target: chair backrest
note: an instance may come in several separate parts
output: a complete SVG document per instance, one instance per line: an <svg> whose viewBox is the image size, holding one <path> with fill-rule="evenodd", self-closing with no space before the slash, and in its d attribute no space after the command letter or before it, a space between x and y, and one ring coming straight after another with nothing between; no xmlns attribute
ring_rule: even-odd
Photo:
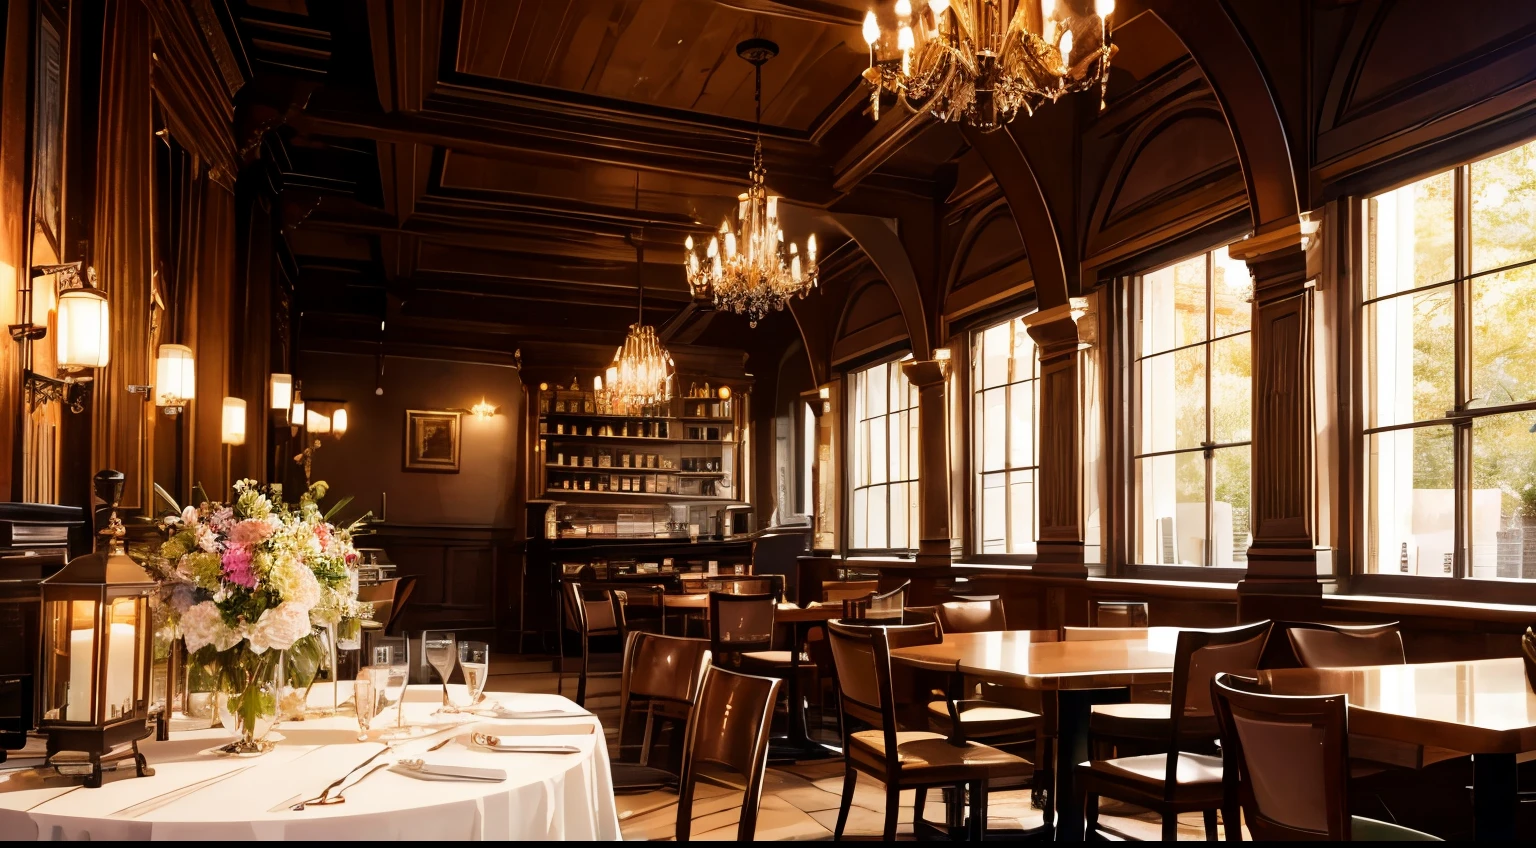
<svg viewBox="0 0 1536 848"><path fill-rule="evenodd" d="M1278 696L1265 693L1257 680L1224 673L1214 676L1210 687L1223 742L1225 791L1241 803L1246 824L1255 841L1349 839L1351 831L1348 797L1347 698L1343 695L1313 696Z"/></svg>
<svg viewBox="0 0 1536 848"><path fill-rule="evenodd" d="M944 633L969 633L1008 630L1005 608L1002 600L998 598L989 600L966 600L946 602L932 608Z"/></svg>
<svg viewBox="0 0 1536 848"><path fill-rule="evenodd" d="M1532 689L1536 691L1536 629L1528 627L1523 635L1521 644L1523 661L1528 683Z"/></svg>
<svg viewBox="0 0 1536 848"><path fill-rule="evenodd" d="M582 634L617 632L622 637L627 629L622 599L617 591L605 588L587 589L578 581L566 581L565 586L565 619L567 627Z"/></svg>
<svg viewBox="0 0 1536 848"><path fill-rule="evenodd" d="M714 775L723 772L743 780L745 791L738 827L738 841L753 841L767 761L769 731L781 680L745 675L714 667L706 671L698 698L689 719L679 789L676 834L677 841L688 841L691 831L693 789L702 772Z"/></svg>
<svg viewBox="0 0 1536 848"><path fill-rule="evenodd" d="M739 663L741 653L771 649L776 602L774 593L748 594L736 594L712 591L709 595L709 641L716 665L722 664L733 667Z"/></svg>
<svg viewBox="0 0 1536 848"><path fill-rule="evenodd" d="M1213 630L1180 630L1175 651L1170 713L1170 753L1181 750L1192 719L1209 718L1214 715L1211 699L1212 681L1218 673L1250 673L1256 669L1271 627L1271 622L1265 621L1252 624ZM1169 766L1168 787L1174 786L1174 772L1178 758L1171 756L1167 758Z"/></svg>
<svg viewBox="0 0 1536 848"><path fill-rule="evenodd" d="M1288 625L1287 634L1296 657L1305 667L1314 668L1404 664L1406 659L1398 622L1386 624L1359 626L1349 626L1306 623Z"/></svg>
<svg viewBox="0 0 1536 848"><path fill-rule="evenodd" d="M1119 601L1095 600L1090 603L1090 623L1095 627L1149 627L1149 604L1144 601Z"/></svg>
<svg viewBox="0 0 1536 848"><path fill-rule="evenodd" d="M629 633L625 648L620 697L621 713L618 731L620 750L632 709L644 704L648 714L647 722L657 706L666 705L687 709L695 703L703 677L710 662L711 653L708 640L669 636L641 631Z"/></svg>
<svg viewBox="0 0 1536 848"><path fill-rule="evenodd" d="M856 581L828 582L822 584L822 602L830 603L867 597L878 589L878 581L870 580L858 580Z"/></svg>
<svg viewBox="0 0 1536 848"><path fill-rule="evenodd" d="M833 621L827 627L829 645L836 669L845 748L852 730L848 718L854 718L884 732L886 755L894 772L896 764L896 696L894 691L889 653L891 649L941 642L943 637L936 623L884 626L850 625Z"/></svg>
<svg viewBox="0 0 1536 848"><path fill-rule="evenodd" d="M392 578L370 585L358 586L358 601L372 603L373 613L372 620L378 623L387 635L394 609L396 592L400 582L400 578Z"/></svg>
<svg viewBox="0 0 1536 848"><path fill-rule="evenodd" d="M906 581L895 588L883 593L878 593L871 596L865 614L867 619L880 622L891 622L897 624L901 623L907 592L910 586L910 581Z"/></svg>
<svg viewBox="0 0 1536 848"><path fill-rule="evenodd" d="M1091 641L1141 639L1146 638L1149 628L1143 627L1087 627L1065 626L1062 630L1062 641Z"/></svg>

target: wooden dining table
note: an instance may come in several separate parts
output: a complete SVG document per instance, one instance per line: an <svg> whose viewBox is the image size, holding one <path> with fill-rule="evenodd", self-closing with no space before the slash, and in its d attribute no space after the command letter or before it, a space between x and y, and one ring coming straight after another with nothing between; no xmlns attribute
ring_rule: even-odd
<svg viewBox="0 0 1536 848"><path fill-rule="evenodd" d="M1259 679L1279 695L1347 695L1350 733L1440 747L1472 754L1474 768L1474 823L1476 839L1513 840L1519 803L1516 776L1516 756L1536 751L1536 695L1526 677L1522 658L1505 658L1468 661L1340 668L1268 670L1259 672Z"/></svg>
<svg viewBox="0 0 1536 848"><path fill-rule="evenodd" d="M1006 631L946 634L941 644L893 649L891 659L918 668L955 672L974 679L1010 687L1040 690L1054 696L1057 703L1057 735L1052 800L1055 816L1055 835L1059 841L1083 841L1084 815L1074 785L1075 765L1088 759L1088 724L1094 704L1126 702L1132 684L1171 682L1178 628L1149 628L1145 638L1061 642L1057 631Z"/></svg>

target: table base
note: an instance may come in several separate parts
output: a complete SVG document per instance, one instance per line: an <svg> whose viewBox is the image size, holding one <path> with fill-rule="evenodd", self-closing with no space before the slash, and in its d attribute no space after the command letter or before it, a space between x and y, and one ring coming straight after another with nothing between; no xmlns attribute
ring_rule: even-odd
<svg viewBox="0 0 1536 848"><path fill-rule="evenodd" d="M1517 788L1517 763L1515 754L1477 754L1473 756L1474 770L1474 783L1473 790L1475 838L1479 841L1489 840L1510 841L1516 839L1516 816L1520 804Z"/></svg>
<svg viewBox="0 0 1536 848"><path fill-rule="evenodd" d="M1085 816L1083 806L1076 790L1075 767L1089 758L1089 738L1088 731L1092 705L1129 702L1129 688L1110 689L1060 690L1056 693L1058 702L1058 725L1056 743L1054 786L1050 805L1055 810L1055 837L1057 841L1084 841ZM1051 820L1051 810L1046 809L1046 820Z"/></svg>

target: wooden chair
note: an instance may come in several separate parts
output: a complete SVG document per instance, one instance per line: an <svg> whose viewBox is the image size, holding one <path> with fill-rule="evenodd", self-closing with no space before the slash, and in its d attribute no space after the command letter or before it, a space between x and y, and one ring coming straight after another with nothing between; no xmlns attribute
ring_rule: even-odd
<svg viewBox="0 0 1536 848"><path fill-rule="evenodd" d="M736 841L749 843L754 837L766 767L771 718L781 680L740 674L716 667L705 669L702 687L687 727L676 819L676 841L685 842L690 840L694 791L699 780L744 790Z"/></svg>
<svg viewBox="0 0 1536 848"><path fill-rule="evenodd" d="M1297 659L1307 668L1394 665L1406 664L1406 657L1398 623L1356 626L1292 622L1285 625L1288 640ZM1349 749L1358 764L1376 764L1395 768L1418 769L1437 763L1468 756L1464 753L1437 747L1355 734L1349 741Z"/></svg>
<svg viewBox="0 0 1536 848"><path fill-rule="evenodd" d="M878 590L878 582L873 580L855 580L853 581L831 582L823 583L821 600L825 603L830 603L834 604L844 600L850 600L868 597Z"/></svg>
<svg viewBox="0 0 1536 848"><path fill-rule="evenodd" d="M892 624L901 624L906 598L911 582L907 580L895 588L883 593L877 593L868 598L868 602L865 612L865 619L871 623Z"/></svg>
<svg viewBox="0 0 1536 848"><path fill-rule="evenodd" d="M1131 687L1131 698L1128 702L1094 705L1091 710L1089 733L1097 750L1096 755L1106 759L1112 757L1118 749L1158 748L1167 737L1171 694L1167 684L1140 684ZM1107 626L1081 627L1067 626L1062 628L1062 641L1120 640L1146 638L1149 628L1142 626ZM1210 741L1214 745L1215 737L1214 723L1209 723Z"/></svg>
<svg viewBox="0 0 1536 848"><path fill-rule="evenodd" d="M1530 686L1536 691L1536 630L1529 626L1522 637L1521 645L1525 671Z"/></svg>
<svg viewBox="0 0 1536 848"><path fill-rule="evenodd" d="M1144 601L1121 601L1095 600L1090 602L1090 624L1094 627L1102 628L1109 627L1148 627L1150 622L1149 605Z"/></svg>
<svg viewBox="0 0 1536 848"><path fill-rule="evenodd" d="M620 692L620 715L617 736L617 749L620 756L624 753L626 735L633 716L643 711L645 720L637 763L615 762L612 767L615 790L620 793L649 791L677 784L677 773L651 767L649 761L653 746L655 725L659 721L666 721L681 729L685 728L711 657L707 640L676 637L636 631L628 633ZM679 761L683 746L679 744L675 750Z"/></svg>
<svg viewBox="0 0 1536 848"><path fill-rule="evenodd" d="M1393 824L1349 815L1350 760L1346 696L1277 696L1265 693L1256 680L1221 672L1211 681L1211 697L1223 738L1223 813L1228 829L1235 829L1240 805L1248 829L1256 841L1439 841L1435 837ZM1229 840L1237 835L1229 830Z"/></svg>
<svg viewBox="0 0 1536 848"><path fill-rule="evenodd" d="M393 578L371 585L358 587L358 600L372 603L374 611L373 621L379 624L384 634L392 636L399 635L399 629L405 608L417 582L413 575L401 578Z"/></svg>
<svg viewBox="0 0 1536 848"><path fill-rule="evenodd" d="M585 590L580 582L568 581L564 583L563 628L574 631L578 635L582 663L578 678L576 702L584 707L588 679L592 676L622 676L622 659L615 670L593 671L596 656L591 650L590 642L593 637L614 637L622 645L628 632L620 591L604 588ZM565 653L563 639L557 662L557 692L563 693L563 679L565 675Z"/></svg>
<svg viewBox="0 0 1536 848"><path fill-rule="evenodd" d="M1161 753L1092 761L1076 766L1078 789L1087 817L1087 832L1092 835L1097 830L1098 798L1107 797L1149 808L1162 816L1162 840L1169 841L1176 839L1178 813L1198 811L1204 813L1207 840L1215 840L1217 811L1223 807L1222 766L1219 757L1193 752L1219 734L1211 702L1211 680L1220 672L1250 671L1256 668L1271 627L1270 621L1219 630L1181 630L1175 652L1171 708ZM1228 828L1239 827L1236 815L1227 815Z"/></svg>
<svg viewBox="0 0 1536 848"><path fill-rule="evenodd" d="M989 781L1029 776L1030 764L1020 757L977 742L955 742L936 732L899 730L897 720L898 705L889 656L890 648L938 642L942 637L934 624L898 626L850 626L834 622L828 624L830 648L836 664L845 759L845 778L834 838L842 839L859 772L867 773L884 784L886 791L884 839L891 842L895 838L900 807L899 794L904 789L918 789L913 821L920 821L927 788L946 787L954 789L956 797L968 787L971 799L970 838L980 840L986 828L986 794ZM873 729L853 731L853 722L868 724Z"/></svg>

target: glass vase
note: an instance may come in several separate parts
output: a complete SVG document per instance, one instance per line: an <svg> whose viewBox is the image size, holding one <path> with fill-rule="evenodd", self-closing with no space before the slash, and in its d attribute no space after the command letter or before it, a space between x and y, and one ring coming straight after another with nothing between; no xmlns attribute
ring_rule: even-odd
<svg viewBox="0 0 1536 848"><path fill-rule="evenodd" d="M226 729L238 734L236 740L220 749L222 753L235 756L256 756L271 750L275 743L267 738L277 723L279 702L282 686L282 651L266 651L259 655L236 648L237 656L230 659L220 673L220 689L214 696L220 722Z"/></svg>

